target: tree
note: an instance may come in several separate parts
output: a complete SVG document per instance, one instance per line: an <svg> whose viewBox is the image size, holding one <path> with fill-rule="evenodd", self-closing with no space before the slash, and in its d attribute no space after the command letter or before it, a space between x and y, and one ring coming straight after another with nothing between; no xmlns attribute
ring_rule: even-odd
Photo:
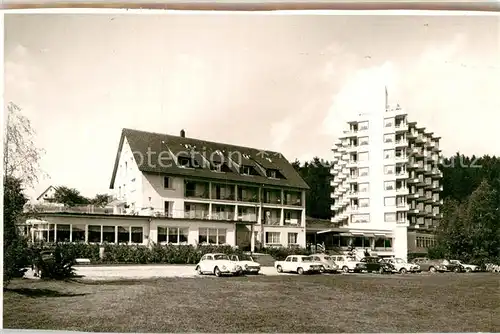
<svg viewBox="0 0 500 334"><path fill-rule="evenodd" d="M473 191L471 195L462 202L452 199L446 199L443 208L443 218L437 230L437 245L429 250L429 255L433 257L445 257L457 259L468 262L483 263L486 261L495 261L500 258L500 229L499 196L498 192L489 185L487 181L483 181L476 190Z"/></svg>
<svg viewBox="0 0 500 334"><path fill-rule="evenodd" d="M15 277L23 277L25 269L29 264L29 260L27 242L23 236L19 234L18 224L22 224L23 214L23 208L27 200L23 193L22 184L21 180L13 177L6 176L4 179L4 229L4 277L4 286L8 285L11 279Z"/></svg>
<svg viewBox="0 0 500 334"><path fill-rule="evenodd" d="M76 189L63 186L55 187L54 199L56 203L60 203L68 206L83 205L90 204L90 200L80 194L80 192Z"/></svg>
<svg viewBox="0 0 500 334"><path fill-rule="evenodd" d="M6 129L4 137L4 175L17 178L26 186L31 187L38 181L38 176L41 172L39 163L40 159L44 152L41 148L36 147L34 140L35 132L31 126L30 120L21 113L21 109L15 104L10 101L7 105L6 122Z"/></svg>
<svg viewBox="0 0 500 334"><path fill-rule="evenodd" d="M331 217L330 205L331 203L330 170L331 165L328 161L315 157L312 161L306 162L302 165L296 159L292 164L299 174L309 186L310 188L306 195L306 211L308 216L320 219L330 219Z"/></svg>
<svg viewBox="0 0 500 334"><path fill-rule="evenodd" d="M96 194L96 196L92 199L90 201L91 204L101 207L103 207L108 204L111 200L111 196L107 194Z"/></svg>

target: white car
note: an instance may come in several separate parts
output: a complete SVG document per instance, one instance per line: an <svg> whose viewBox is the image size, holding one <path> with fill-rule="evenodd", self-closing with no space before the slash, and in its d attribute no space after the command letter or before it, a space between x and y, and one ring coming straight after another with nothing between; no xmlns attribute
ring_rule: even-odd
<svg viewBox="0 0 500 334"><path fill-rule="evenodd" d="M339 267L329 255L325 254L317 253L319 254L312 254L311 256L315 262L321 262L323 266L322 271L323 272L329 272L334 273L338 271Z"/></svg>
<svg viewBox="0 0 500 334"><path fill-rule="evenodd" d="M385 260L386 261L394 266L396 271L402 274L404 274L408 272L420 272L421 270L420 266L416 264L408 263L401 258L390 258Z"/></svg>
<svg viewBox="0 0 500 334"><path fill-rule="evenodd" d="M312 257L303 255L291 255L286 258L285 261L275 261L275 267L278 273L289 272L295 272L301 275L305 273L317 273L321 272L322 265L321 262L315 262Z"/></svg>
<svg viewBox="0 0 500 334"><path fill-rule="evenodd" d="M245 274L258 274L261 268L261 265L255 261L254 260L251 256L245 255L231 255L230 258L233 261L239 264Z"/></svg>
<svg viewBox="0 0 500 334"><path fill-rule="evenodd" d="M480 267L476 265L464 264L462 263L458 260L450 260L450 263L453 264L457 264L462 266L466 272L476 272L481 271L481 269Z"/></svg>
<svg viewBox="0 0 500 334"><path fill-rule="evenodd" d="M231 260L228 255L220 253L210 253L202 256L201 260L197 265L195 269L200 275L205 274L213 274L218 277L225 275L239 275L242 273L242 269L240 265L236 262Z"/></svg>
<svg viewBox="0 0 500 334"><path fill-rule="evenodd" d="M357 264L362 262L357 260L354 256L340 255L333 255L331 256L330 256L334 262L338 265L341 270L345 273L353 272L356 267Z"/></svg>

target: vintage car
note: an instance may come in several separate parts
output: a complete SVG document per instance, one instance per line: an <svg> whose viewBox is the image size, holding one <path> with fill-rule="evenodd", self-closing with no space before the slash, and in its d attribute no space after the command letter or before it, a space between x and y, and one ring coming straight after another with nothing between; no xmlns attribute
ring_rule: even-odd
<svg viewBox="0 0 500 334"><path fill-rule="evenodd" d="M252 256L246 255L242 254L244 255L231 255L230 258L233 261L239 264L245 274L258 274L261 268L261 265L254 260Z"/></svg>
<svg viewBox="0 0 500 334"><path fill-rule="evenodd" d="M339 269L339 267L328 254L324 254L318 253L319 254L314 254L310 255L313 259L313 261L322 263L322 267L321 272L323 272L336 273Z"/></svg>
<svg viewBox="0 0 500 334"><path fill-rule="evenodd" d="M303 255L292 255L287 257L284 261L276 261L274 265L278 273L289 272L295 272L301 275L305 273L320 273L323 266L321 262L315 262L312 257Z"/></svg>
<svg viewBox="0 0 500 334"><path fill-rule="evenodd" d="M463 271L463 267L460 265L450 263L448 260L440 259L433 260L426 258L415 258L411 263L419 265L422 271L437 272L459 272Z"/></svg>
<svg viewBox="0 0 500 334"><path fill-rule="evenodd" d="M373 272L375 271L381 273L390 273L397 272L395 268L391 263L387 262L380 258L376 257L365 257L359 261L354 270L354 272Z"/></svg>
<svg viewBox="0 0 500 334"><path fill-rule="evenodd" d="M401 258L389 258L383 260L389 263L390 263L395 267L396 271L402 274L404 274L408 272L419 272L421 271L420 266L416 264L408 263Z"/></svg>
<svg viewBox="0 0 500 334"><path fill-rule="evenodd" d="M359 262L354 256L340 255L332 255L331 258L341 270L345 273L353 272Z"/></svg>
<svg viewBox="0 0 500 334"><path fill-rule="evenodd" d="M218 277L225 275L232 275L236 276L243 273L242 267L236 262L231 260L228 255L220 253L210 253L202 256L201 261L197 264L195 269L200 275L205 274L213 274Z"/></svg>
<svg viewBox="0 0 500 334"><path fill-rule="evenodd" d="M460 262L462 261L456 260L450 260L449 262L453 264L461 265L464 268L465 272L477 272L481 271L481 267L476 265L466 264Z"/></svg>

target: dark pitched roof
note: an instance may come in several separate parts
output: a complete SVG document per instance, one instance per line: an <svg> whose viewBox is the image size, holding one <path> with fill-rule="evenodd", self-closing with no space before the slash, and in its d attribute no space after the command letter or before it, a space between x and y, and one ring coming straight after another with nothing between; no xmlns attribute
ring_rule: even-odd
<svg viewBox="0 0 500 334"><path fill-rule="evenodd" d="M113 190L114 183L124 139L126 138L131 148L140 171L147 173L160 173L174 175L180 175L188 177L257 184L304 189L309 189L307 184L296 171L286 158L278 152L274 152L239 146L212 142L191 138L127 129L123 128L111 180L110 186ZM191 156L196 164L204 167L200 168L187 168L177 165L173 159L181 156ZM211 170L210 166L218 163L222 160L227 163L226 172L222 173ZM240 165L253 167L253 175L240 175ZM276 170L284 178L268 178L265 172L270 169ZM151 153L151 163L148 163L148 149ZM158 159L161 155L163 160Z"/></svg>

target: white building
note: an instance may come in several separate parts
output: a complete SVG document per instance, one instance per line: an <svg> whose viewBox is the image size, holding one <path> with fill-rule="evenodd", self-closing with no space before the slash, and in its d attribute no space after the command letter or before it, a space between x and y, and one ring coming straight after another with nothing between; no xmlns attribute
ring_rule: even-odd
<svg viewBox="0 0 500 334"><path fill-rule="evenodd" d="M179 136L123 129L109 187L115 192L115 199L111 204L115 207L110 211L84 208L84 212L65 207L64 212L45 213L42 237L61 241L74 241L120 243L125 242L146 244L152 242L156 243L223 244L254 248L256 242L266 246L305 246L305 191L309 187L291 165L280 153L205 141L186 137L183 130Z"/></svg>
<svg viewBox="0 0 500 334"><path fill-rule="evenodd" d="M408 253L423 253L432 242L432 231L441 218L440 207L442 203L439 196L442 189L440 182L442 175L438 168L439 160L439 138L408 120L406 112L398 106L385 108L385 112L375 112L359 115L357 119L352 120L333 148L334 162L331 172L333 178L331 182L333 203L331 207L333 214L331 220L340 227L329 231L328 240L335 246L347 247L351 243L362 253L366 248L380 255L391 255L406 259ZM422 244L421 239L431 239L428 244Z"/></svg>

